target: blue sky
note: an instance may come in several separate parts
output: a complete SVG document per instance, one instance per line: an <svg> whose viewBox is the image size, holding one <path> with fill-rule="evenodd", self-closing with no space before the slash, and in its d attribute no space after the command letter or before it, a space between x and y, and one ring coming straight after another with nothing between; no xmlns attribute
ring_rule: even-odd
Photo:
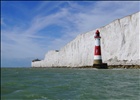
<svg viewBox="0 0 140 100"><path fill-rule="evenodd" d="M36 59L34 58L44 59L46 53L50 50L58 50L72 40L79 34L85 33L87 32L103 26L110 23L111 22L116 19L121 18L134 13L138 12L140 9L140 2L136 1L2 1L1 4L1 66L4 67L30 67L31 65L31 60Z"/></svg>

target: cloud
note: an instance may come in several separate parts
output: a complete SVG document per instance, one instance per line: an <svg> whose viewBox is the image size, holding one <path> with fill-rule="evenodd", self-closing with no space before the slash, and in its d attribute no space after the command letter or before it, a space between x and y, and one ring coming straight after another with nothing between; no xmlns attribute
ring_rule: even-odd
<svg viewBox="0 0 140 100"><path fill-rule="evenodd" d="M36 10L35 8L34 13L38 12L41 14L39 15L44 15L50 13L52 13L52 11L59 7L60 6L62 6L60 5L66 2L64 1L61 2L57 1L53 2L55 1L41 1L41 2L38 6L37 8L36 6Z"/></svg>
<svg viewBox="0 0 140 100"><path fill-rule="evenodd" d="M30 57L34 57L35 55L39 55L38 56L47 51L47 50L45 51L43 50L47 48L41 48L46 46L47 47L45 43L43 44L37 43L39 42L34 42L34 40L41 41L38 39L44 39L53 41L50 36L46 37L40 36L38 32L48 26L52 24L58 23L57 22L58 19L64 17L67 12L63 10L58 13L54 14L53 14L49 16L39 17L35 17L31 22L31 27L30 25L28 29L24 30L24 28L22 29L18 29L20 28L16 27L15 30L10 30L2 31L2 55L7 58L17 58ZM48 44L49 46L49 43Z"/></svg>

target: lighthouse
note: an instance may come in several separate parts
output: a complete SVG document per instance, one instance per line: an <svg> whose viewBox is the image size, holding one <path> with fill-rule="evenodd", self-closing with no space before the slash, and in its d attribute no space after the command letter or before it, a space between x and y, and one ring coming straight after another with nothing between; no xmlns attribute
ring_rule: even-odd
<svg viewBox="0 0 140 100"><path fill-rule="evenodd" d="M94 37L95 38L95 42L94 53L94 58L93 67L97 68L101 68L106 69L107 67L107 63L102 63L101 49L100 39L101 39L100 33L99 30L97 30Z"/></svg>

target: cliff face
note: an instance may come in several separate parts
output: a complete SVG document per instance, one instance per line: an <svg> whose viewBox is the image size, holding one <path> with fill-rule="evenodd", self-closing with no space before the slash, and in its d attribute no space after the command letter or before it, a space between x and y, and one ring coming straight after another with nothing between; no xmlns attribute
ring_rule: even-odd
<svg viewBox="0 0 140 100"><path fill-rule="evenodd" d="M139 25L140 21L140 12L139 12L132 15L125 17L121 19L116 20L109 24L103 27L97 29L100 31L101 37L101 46L102 58L103 62L107 63L110 65L116 65L120 64L123 65L127 64L132 65L132 64L136 65L140 65L140 37L139 33L140 33L139 29L140 27ZM32 67L54 67L61 66L74 67L87 66L91 66L93 65L94 53L94 34L96 30L96 29L87 33L78 35L76 38L61 49L58 51L50 51L45 55L45 59L41 61L33 62L32 63Z"/></svg>

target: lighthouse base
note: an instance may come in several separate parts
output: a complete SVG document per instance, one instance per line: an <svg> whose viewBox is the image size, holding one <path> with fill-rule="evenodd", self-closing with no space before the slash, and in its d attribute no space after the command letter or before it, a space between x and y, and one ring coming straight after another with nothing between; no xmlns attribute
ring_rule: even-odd
<svg viewBox="0 0 140 100"><path fill-rule="evenodd" d="M93 68L104 69L108 69L107 63L103 63L99 64L93 64Z"/></svg>

